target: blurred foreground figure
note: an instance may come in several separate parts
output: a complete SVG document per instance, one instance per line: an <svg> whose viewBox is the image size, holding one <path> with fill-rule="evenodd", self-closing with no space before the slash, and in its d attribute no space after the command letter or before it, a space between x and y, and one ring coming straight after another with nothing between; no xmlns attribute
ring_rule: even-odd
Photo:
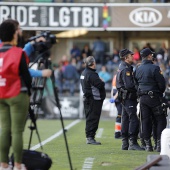
<svg viewBox="0 0 170 170"><path fill-rule="evenodd" d="M101 143L96 141L95 139L95 135L98 128L100 118L103 102L106 96L105 87L105 83L101 80L96 72L95 67L96 69L96 63L94 57L90 56L85 59L86 68L82 73L80 78L81 80L81 84L83 92L84 106L86 121L86 127L85 131L86 131L87 144L100 145Z"/></svg>
<svg viewBox="0 0 170 170"><path fill-rule="evenodd" d="M18 31L20 28L16 26L16 20L9 19L2 22L0 26L0 38L2 42L0 49L0 122L1 126L0 141L0 159L1 165L0 170L13 170L8 164L9 160L8 159L9 154L10 146L12 146L15 161L14 166L15 164L14 170L26 170L25 166L21 163L22 159L23 141L23 134L26 117L28 113L29 102L29 98L31 85L31 78L28 69L26 61L27 57L21 48L15 46L17 45Z"/></svg>

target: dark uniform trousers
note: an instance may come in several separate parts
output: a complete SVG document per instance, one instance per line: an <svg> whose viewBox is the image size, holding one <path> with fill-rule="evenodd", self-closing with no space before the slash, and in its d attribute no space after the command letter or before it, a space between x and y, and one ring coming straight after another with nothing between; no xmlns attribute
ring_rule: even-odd
<svg viewBox="0 0 170 170"><path fill-rule="evenodd" d="M154 132L154 138L159 139L160 139L162 131L166 128L167 123L166 119L166 115L160 112L160 114L155 114L154 110L153 112L153 108L154 108L161 105L161 102L159 96L155 96L152 98L148 95L144 95L140 97L140 107L141 111L142 121L141 129L143 138L146 140L150 139L153 130Z"/></svg>
<svg viewBox="0 0 170 170"><path fill-rule="evenodd" d="M95 100L91 98L90 99L86 99L84 102L84 108L86 120L86 127L85 129L86 133L86 137L88 138L90 137L94 138L97 130L98 128L100 118L101 114L102 107L103 103L103 100Z"/></svg>
<svg viewBox="0 0 170 170"><path fill-rule="evenodd" d="M122 138L134 138L132 137L136 138L138 136L139 128L139 121L136 114L137 110L136 105L137 107L137 101L135 100L125 100L122 106L123 106L122 115L122 127L121 131L122 135Z"/></svg>

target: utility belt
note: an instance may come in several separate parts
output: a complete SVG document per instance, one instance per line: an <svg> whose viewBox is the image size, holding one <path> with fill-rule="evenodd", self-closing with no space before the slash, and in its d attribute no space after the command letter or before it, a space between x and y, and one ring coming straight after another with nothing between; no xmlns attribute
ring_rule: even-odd
<svg viewBox="0 0 170 170"><path fill-rule="evenodd" d="M139 96L145 95L149 95L151 97L149 98L154 98L156 96L160 96L158 95L159 93L160 92L148 91L138 91L137 94Z"/></svg>
<svg viewBox="0 0 170 170"><path fill-rule="evenodd" d="M152 107L152 111L155 116L163 115L167 116L167 110L168 106L163 100L162 102L162 98L160 96L159 92L154 92L156 91L152 92L154 91L139 91L137 94L139 95L137 96L148 95L150 98L159 97L158 99L158 101L159 99L161 104L153 108Z"/></svg>
<svg viewBox="0 0 170 170"><path fill-rule="evenodd" d="M128 91L128 90L121 88L118 90L118 98L120 101L129 99L132 100L136 100L137 98L136 92L133 93Z"/></svg>

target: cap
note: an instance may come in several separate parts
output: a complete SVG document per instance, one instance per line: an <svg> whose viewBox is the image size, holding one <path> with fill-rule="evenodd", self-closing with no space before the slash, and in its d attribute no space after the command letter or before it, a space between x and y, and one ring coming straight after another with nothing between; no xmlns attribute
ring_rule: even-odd
<svg viewBox="0 0 170 170"><path fill-rule="evenodd" d="M92 66L94 64L95 60L93 56L90 56L86 58L85 59L84 61L87 66Z"/></svg>
<svg viewBox="0 0 170 170"><path fill-rule="evenodd" d="M148 48L146 48L140 51L141 58L142 57L146 57L151 54L155 54L156 53L152 51Z"/></svg>
<svg viewBox="0 0 170 170"><path fill-rule="evenodd" d="M133 52L127 49L122 49L119 53L120 58L123 58L129 54L135 54Z"/></svg>

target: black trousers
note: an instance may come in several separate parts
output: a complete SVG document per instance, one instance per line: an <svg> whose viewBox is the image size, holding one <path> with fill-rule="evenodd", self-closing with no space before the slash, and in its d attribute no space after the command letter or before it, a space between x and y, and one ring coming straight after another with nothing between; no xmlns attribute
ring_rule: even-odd
<svg viewBox="0 0 170 170"><path fill-rule="evenodd" d="M139 130L139 120L138 120L136 112L137 112L137 101L135 100L125 100L122 106L123 106L122 115L122 127L121 131L122 135L122 138L137 138Z"/></svg>
<svg viewBox="0 0 170 170"><path fill-rule="evenodd" d="M143 138L147 140L151 138L152 131L155 139L160 139L162 131L166 128L167 123L165 114L156 114L153 112L153 108L154 108L161 105L162 104L160 100L159 96L156 96L152 98L151 99L149 95L144 95L140 97L140 107L142 119L141 125L142 129L142 134Z"/></svg>
<svg viewBox="0 0 170 170"><path fill-rule="evenodd" d="M86 99L84 102L84 106L86 121L86 125L85 130L87 139L89 137L90 137L94 138L97 130L98 128L100 118L101 114L102 107L103 103L103 100Z"/></svg>

